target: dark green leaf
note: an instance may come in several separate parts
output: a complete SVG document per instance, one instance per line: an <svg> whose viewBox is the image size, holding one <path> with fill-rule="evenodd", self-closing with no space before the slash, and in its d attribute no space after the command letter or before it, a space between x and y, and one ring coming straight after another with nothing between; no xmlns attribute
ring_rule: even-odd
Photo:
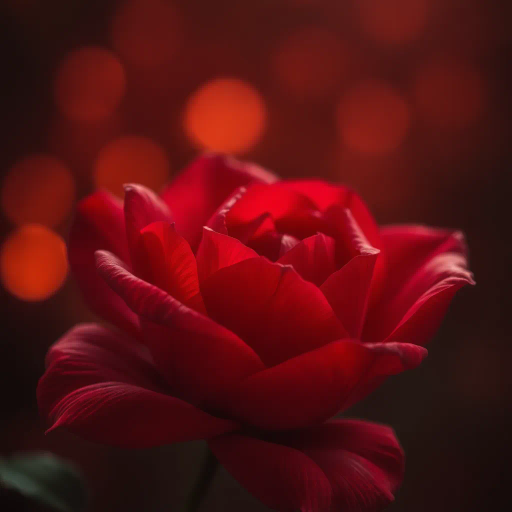
<svg viewBox="0 0 512 512"><path fill-rule="evenodd" d="M0 483L6 487L14 489L26 496L51 507L59 512L80 512L84 510L86 501L86 492L79 473L70 463L50 454L44 453L16 455L8 459L0 459Z"/></svg>

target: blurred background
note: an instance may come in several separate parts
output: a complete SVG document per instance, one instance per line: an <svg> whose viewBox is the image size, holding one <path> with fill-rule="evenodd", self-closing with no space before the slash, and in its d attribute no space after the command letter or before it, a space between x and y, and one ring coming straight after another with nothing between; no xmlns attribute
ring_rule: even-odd
<svg viewBox="0 0 512 512"><path fill-rule="evenodd" d="M68 270L64 245L76 202L99 185L121 196L121 183L136 181L157 190L204 148L226 152L254 161L286 177L315 176L352 185L362 194L380 223L416 222L465 230L478 287L460 291L438 335L429 346L430 356L420 368L393 378L346 415L392 424L406 451L408 460L404 484L390 510L423 512L502 510L509 493L504 488L511 453L503 435L508 426L511 353L506 275L510 237L509 191L510 151L510 86L505 79L510 61L512 8L510 2L475 0L25 0L2 0L0 7L0 104L2 135L0 139L0 259L2 330L0 345L0 454L45 448L76 462L85 473L91 494L90 511L166 511L178 508L195 477L204 446L201 442L150 450L128 451L93 445L59 430L44 437L45 424L38 418L34 392L48 346L75 323L92 319ZM201 510L266 510L221 469Z"/></svg>

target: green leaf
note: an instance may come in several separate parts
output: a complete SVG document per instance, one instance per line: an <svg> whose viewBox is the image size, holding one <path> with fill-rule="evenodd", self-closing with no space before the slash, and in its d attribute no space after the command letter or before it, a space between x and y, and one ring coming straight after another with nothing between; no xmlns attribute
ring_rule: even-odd
<svg viewBox="0 0 512 512"><path fill-rule="evenodd" d="M86 492L79 472L68 462L48 453L29 453L31 454L15 455L8 459L0 459L0 484L16 490L24 495L61 512L80 512L84 510L86 503Z"/></svg>

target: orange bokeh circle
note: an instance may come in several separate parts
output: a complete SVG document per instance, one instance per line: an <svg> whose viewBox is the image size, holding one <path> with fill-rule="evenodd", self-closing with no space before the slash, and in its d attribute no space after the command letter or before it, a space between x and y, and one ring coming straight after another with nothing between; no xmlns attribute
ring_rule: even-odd
<svg viewBox="0 0 512 512"><path fill-rule="evenodd" d="M59 235L48 228L38 224L26 224L10 235L3 244L0 253L0 274L4 287L13 295L23 300L30 301L38 301L46 299L59 289L67 277L68 267L65 243Z"/></svg>
<svg viewBox="0 0 512 512"><path fill-rule="evenodd" d="M15 224L38 223L52 227L57 225L65 219L71 209L75 195L75 186L72 174L62 162L51 156L43 154L38 154L26 157L16 163L9 171L4 180L1 193L1 205L8 218Z"/></svg>
<svg viewBox="0 0 512 512"><path fill-rule="evenodd" d="M113 46L125 60L139 68L150 69L165 65L176 55L183 38L183 20L173 4L164 0L131 0L121 5L113 19L111 34Z"/></svg>
<svg viewBox="0 0 512 512"><path fill-rule="evenodd" d="M367 35L378 42L388 44L394 44L407 43L420 35L426 24L429 12L428 0L355 0L356 2L362 28Z"/></svg>
<svg viewBox="0 0 512 512"><path fill-rule="evenodd" d="M185 107L184 120L184 128L188 137L200 148L229 153L240 153L248 150L256 144L265 129L267 115L264 100L256 89L242 80L230 78L221 78L209 82L203 85L190 96Z"/></svg>
<svg viewBox="0 0 512 512"><path fill-rule="evenodd" d="M105 188L114 194L120 197L124 196L123 183L139 183L157 191L168 181L170 174L170 165L166 151L155 142L144 136L127 135L115 139L102 148L97 157L94 168L94 178L96 186Z"/></svg>
<svg viewBox="0 0 512 512"><path fill-rule="evenodd" d="M111 52L100 47L89 46L77 49L68 54L61 63L56 76L54 87L55 101L61 113L73 121L98 121L109 117L118 106L124 94L126 83L124 70L118 58Z"/></svg>
<svg viewBox="0 0 512 512"><path fill-rule="evenodd" d="M486 93L484 80L480 73L468 63L453 58L441 57L429 62L419 69L414 85L414 94L419 115L428 122L436 126L445 128L449 130L457 130L473 123L484 113L486 101Z"/></svg>
<svg viewBox="0 0 512 512"><path fill-rule="evenodd" d="M390 85L376 81L368 81L359 84L348 91L339 103L337 112L340 135L345 145L351 149L359 152L373 154L381 154L389 152L397 148L404 140L408 130L410 122L409 109L405 101Z"/></svg>

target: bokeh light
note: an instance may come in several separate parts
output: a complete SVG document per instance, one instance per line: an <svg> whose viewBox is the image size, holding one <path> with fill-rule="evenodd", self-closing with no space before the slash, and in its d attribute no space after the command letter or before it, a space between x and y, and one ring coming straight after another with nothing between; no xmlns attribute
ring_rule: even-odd
<svg viewBox="0 0 512 512"><path fill-rule="evenodd" d="M266 108L262 96L249 84L238 79L224 78L211 81L203 85L190 96L185 109L184 120L184 126L187 136L198 146L205 149L230 153L241 153L251 148L261 136L265 128L266 122Z"/></svg>
<svg viewBox="0 0 512 512"><path fill-rule="evenodd" d="M94 178L96 186L105 188L114 194L120 197L124 196L123 184L137 182L157 191L169 180L170 168L169 160L165 150L155 142L148 138L141 136L129 135L117 138L105 146L98 155L94 168Z"/></svg>
<svg viewBox="0 0 512 512"><path fill-rule="evenodd" d="M23 300L30 301L38 301L46 299L57 291L65 280L68 269L65 243L59 235L48 228L38 224L26 224L10 235L2 246L0 256L0 271L3 285L10 293Z"/></svg>
<svg viewBox="0 0 512 512"><path fill-rule="evenodd" d="M72 51L61 63L56 76L54 93L57 106L62 114L75 121L96 121L104 119L111 115L119 104L124 94L126 82L124 70L118 58L111 52L100 47L88 46Z"/></svg>
<svg viewBox="0 0 512 512"><path fill-rule="evenodd" d="M450 130L457 130L476 121L485 111L486 95L484 80L476 69L469 64L455 58L441 57L427 63L419 69L414 85L414 93L418 111L422 118L436 126L446 128Z"/></svg>
<svg viewBox="0 0 512 512"><path fill-rule="evenodd" d="M122 57L129 63L139 68L149 69L168 64L171 59L175 56L181 44L183 36L183 20L172 3L164 0L131 0L121 5L113 20L111 34L113 46Z"/></svg>
<svg viewBox="0 0 512 512"><path fill-rule="evenodd" d="M340 82L345 71L348 59L347 52L337 35L320 27L308 27L296 32L282 42L278 48L273 58L273 71L277 79L286 91L291 93L299 99L322 98L333 91Z"/></svg>
<svg viewBox="0 0 512 512"><path fill-rule="evenodd" d="M427 20L428 14L428 0L355 0L359 15L363 31L370 37L380 43L393 44L397 44L409 42L421 34Z"/></svg>
<svg viewBox="0 0 512 512"><path fill-rule="evenodd" d="M339 103L337 112L339 131L344 144L351 149L362 153L379 154L389 152L397 148L403 141L407 133L410 120L409 109L404 99L388 84L376 81L368 81L359 84L348 91Z"/></svg>
<svg viewBox="0 0 512 512"><path fill-rule="evenodd" d="M11 167L4 180L1 192L1 205L8 218L15 224L38 223L52 227L57 225L65 219L71 209L75 195L75 186L72 174L62 162L51 156L43 154L38 154L23 158Z"/></svg>

